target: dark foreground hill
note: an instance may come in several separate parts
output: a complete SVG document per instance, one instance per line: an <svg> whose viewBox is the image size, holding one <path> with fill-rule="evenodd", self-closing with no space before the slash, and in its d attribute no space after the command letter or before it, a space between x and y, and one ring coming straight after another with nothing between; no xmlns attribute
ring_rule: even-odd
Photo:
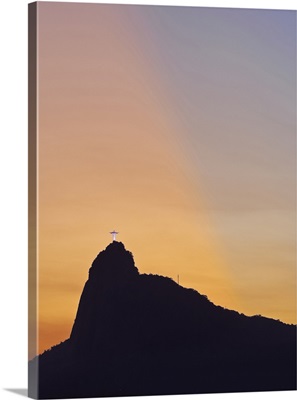
<svg viewBox="0 0 297 400"><path fill-rule="evenodd" d="M39 356L29 363L29 371L39 370L39 398L63 398L171 394L281 390L296 390L296 327L259 316L249 317L214 305L206 297L191 289L183 288L170 279L160 276L139 274L132 257L121 242L113 242L96 257L89 272L89 278L84 288L70 338Z"/></svg>

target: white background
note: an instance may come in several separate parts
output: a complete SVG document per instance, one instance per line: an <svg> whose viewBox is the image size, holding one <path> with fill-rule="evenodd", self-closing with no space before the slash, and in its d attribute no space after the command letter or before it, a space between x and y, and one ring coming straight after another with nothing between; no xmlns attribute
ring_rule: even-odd
<svg viewBox="0 0 297 400"><path fill-rule="evenodd" d="M1 175L0 186L1 194L0 203L0 285L0 323L0 399L19 399L18 388L24 396L27 385L27 251L27 70L27 0L7 0L1 1L0 12L1 45L0 50L0 99L1 103L0 114L0 171ZM182 0L176 1L139 1L129 1L130 4L150 4L243 7L252 8L297 9L296 0L277 0L195 1ZM191 397L197 399L257 399L294 399L296 392L270 392L268 393L255 393L211 395L196 395ZM128 2L119 0L115 3L126 3ZM112 3L116 2L106 0L105 3ZM168 396L173 400L176 396Z"/></svg>

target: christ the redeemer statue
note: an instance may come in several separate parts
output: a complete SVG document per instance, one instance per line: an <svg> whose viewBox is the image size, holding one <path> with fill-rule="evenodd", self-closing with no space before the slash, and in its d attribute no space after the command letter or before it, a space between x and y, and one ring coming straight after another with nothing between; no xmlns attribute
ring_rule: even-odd
<svg viewBox="0 0 297 400"><path fill-rule="evenodd" d="M115 241L116 239L116 235L120 232L116 232L114 229L112 232L109 233L112 235L112 240Z"/></svg>

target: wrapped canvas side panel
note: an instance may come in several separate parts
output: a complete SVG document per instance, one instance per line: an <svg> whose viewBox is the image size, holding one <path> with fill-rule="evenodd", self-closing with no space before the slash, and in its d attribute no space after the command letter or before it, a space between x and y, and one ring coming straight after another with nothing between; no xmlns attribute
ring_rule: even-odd
<svg viewBox="0 0 297 400"><path fill-rule="evenodd" d="M29 169L29 200L28 198L29 230L28 234L29 242L29 289L29 311L28 309L29 321L28 327L29 329L28 336L29 340L28 345L28 353L29 360L33 358L37 355L37 2L29 4L28 10L29 40L28 68L29 76L29 84L28 91L29 97L28 101L29 107L29 116L28 121L29 141L28 145L29 153L28 157L29 161L28 171ZM38 398L38 359L34 358L36 362L32 363L28 371L28 394L30 398Z"/></svg>

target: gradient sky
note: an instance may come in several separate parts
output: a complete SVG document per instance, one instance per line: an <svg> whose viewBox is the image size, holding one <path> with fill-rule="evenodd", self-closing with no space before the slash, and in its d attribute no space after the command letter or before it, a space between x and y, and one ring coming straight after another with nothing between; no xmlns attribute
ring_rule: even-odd
<svg viewBox="0 0 297 400"><path fill-rule="evenodd" d="M184 7L132 6L38 2L38 206L39 352L69 337L80 295L93 259L112 240L108 232L116 228L120 233L118 237L133 254L140 272L165 275L176 279L179 273L181 285L194 288L215 303L249 315L258 314L296 324L295 220L296 60L296 11L241 10Z"/></svg>

